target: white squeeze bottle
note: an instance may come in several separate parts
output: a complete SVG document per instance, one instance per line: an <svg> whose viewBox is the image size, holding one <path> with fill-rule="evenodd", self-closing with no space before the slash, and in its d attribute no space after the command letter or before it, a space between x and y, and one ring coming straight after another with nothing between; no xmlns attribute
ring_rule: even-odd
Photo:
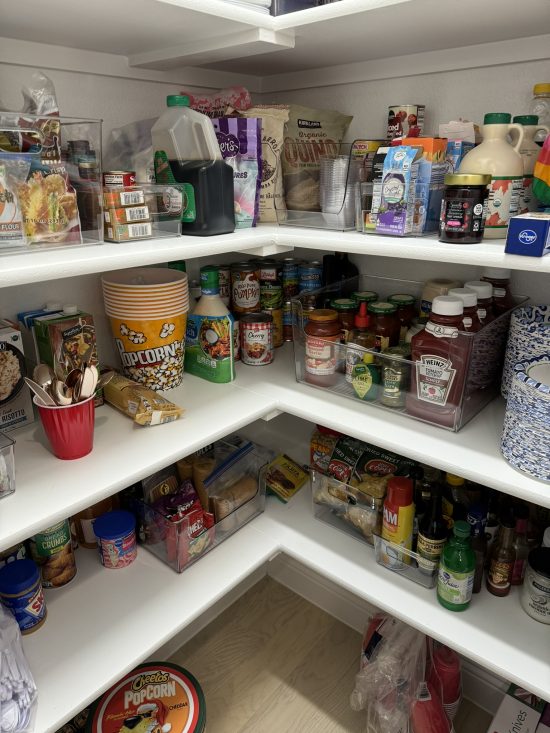
<svg viewBox="0 0 550 733"><path fill-rule="evenodd" d="M522 126L524 131L524 135L523 142L519 148L519 152L523 161L523 171L524 177L522 189L520 196L519 209L519 213L526 213L530 211L535 211L538 207L538 203L534 196L532 191L534 167L541 149L541 148L535 141L540 132L547 135L550 130L546 125L538 124L538 117L535 115L521 115L513 117L513 122ZM517 138L517 133L516 129L511 129L509 135L514 146L515 146Z"/></svg>
<svg viewBox="0 0 550 733"><path fill-rule="evenodd" d="M487 113L484 118L482 129L483 142L465 155L459 167L459 174L490 174L492 178L489 190L488 212L485 226L484 239L498 239L506 237L509 219L518 214L519 201L523 182L523 161L518 151L523 144L524 130L521 125L511 123L511 115L507 113ZM507 135L513 131L517 133L514 147L508 142Z"/></svg>

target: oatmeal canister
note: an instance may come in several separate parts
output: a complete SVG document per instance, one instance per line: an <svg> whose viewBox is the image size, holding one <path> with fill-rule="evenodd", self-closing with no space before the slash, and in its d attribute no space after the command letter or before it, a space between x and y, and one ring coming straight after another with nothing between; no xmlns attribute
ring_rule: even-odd
<svg viewBox="0 0 550 733"><path fill-rule="evenodd" d="M243 262L234 264L231 268L232 296L232 311L236 313L252 313L258 310L260 305L260 269L258 265L254 263Z"/></svg>
<svg viewBox="0 0 550 733"><path fill-rule="evenodd" d="M93 528L97 540L100 559L103 566L109 569L118 569L126 567L135 561L137 554L137 546L135 529L136 521L132 513L122 510L106 512L95 520Z"/></svg>
<svg viewBox="0 0 550 733"><path fill-rule="evenodd" d="M12 562L0 569L0 599L3 605L13 614L23 635L31 633L40 627L45 621L47 612L38 568L32 560L24 559Z"/></svg>
<svg viewBox="0 0 550 733"><path fill-rule="evenodd" d="M241 316L240 323L241 347L241 360L244 364L257 366L270 364L273 360L274 355L273 344L273 319L271 315L264 313L252 313Z"/></svg>
<svg viewBox="0 0 550 733"><path fill-rule="evenodd" d="M520 601L523 609L531 618L545 624L550 624L550 547L541 547L531 551L528 556L527 565L524 581L521 591Z"/></svg>
<svg viewBox="0 0 550 733"><path fill-rule="evenodd" d="M69 521L63 520L33 536L30 541L31 556L40 569L43 588L56 588L64 586L73 579L76 573L76 567Z"/></svg>

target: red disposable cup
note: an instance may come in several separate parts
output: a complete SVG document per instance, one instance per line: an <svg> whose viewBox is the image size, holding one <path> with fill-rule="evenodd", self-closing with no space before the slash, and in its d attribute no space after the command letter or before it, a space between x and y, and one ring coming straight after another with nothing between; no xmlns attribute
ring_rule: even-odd
<svg viewBox="0 0 550 733"><path fill-rule="evenodd" d="M66 460L78 459L85 456L91 452L93 447L94 421L95 413L94 396L84 401L65 406L45 406L34 396L34 402L37 406L44 430L49 441L53 452L56 457Z"/></svg>

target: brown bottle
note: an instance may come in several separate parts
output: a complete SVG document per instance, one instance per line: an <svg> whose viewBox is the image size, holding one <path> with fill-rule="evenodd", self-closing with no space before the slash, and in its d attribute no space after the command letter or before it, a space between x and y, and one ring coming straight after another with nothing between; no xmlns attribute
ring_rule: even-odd
<svg viewBox="0 0 550 733"><path fill-rule="evenodd" d="M487 589L494 595L499 596L506 596L510 591L516 553L514 548L515 532L515 525L514 521L507 518L502 522L497 543L491 555L489 567L486 582Z"/></svg>

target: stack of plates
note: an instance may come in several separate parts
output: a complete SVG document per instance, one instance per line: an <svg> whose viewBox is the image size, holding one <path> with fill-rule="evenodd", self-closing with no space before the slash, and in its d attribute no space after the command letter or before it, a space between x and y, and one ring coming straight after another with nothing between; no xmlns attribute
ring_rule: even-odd
<svg viewBox="0 0 550 733"><path fill-rule="evenodd" d="M544 481L550 481L550 352L545 355L526 360L516 364L509 392L502 437L501 450L507 461L520 470Z"/></svg>
<svg viewBox="0 0 550 733"><path fill-rule="evenodd" d="M501 388L502 395L507 399L514 374L514 368L517 363L537 357L546 355L550 355L550 305L528 305L517 309L511 314L510 328L506 352Z"/></svg>
<svg viewBox="0 0 550 733"><path fill-rule="evenodd" d="M346 155L322 156L320 160L320 202L325 221L330 227L343 228L353 227L355 223L356 193L359 185L362 168L361 162Z"/></svg>

